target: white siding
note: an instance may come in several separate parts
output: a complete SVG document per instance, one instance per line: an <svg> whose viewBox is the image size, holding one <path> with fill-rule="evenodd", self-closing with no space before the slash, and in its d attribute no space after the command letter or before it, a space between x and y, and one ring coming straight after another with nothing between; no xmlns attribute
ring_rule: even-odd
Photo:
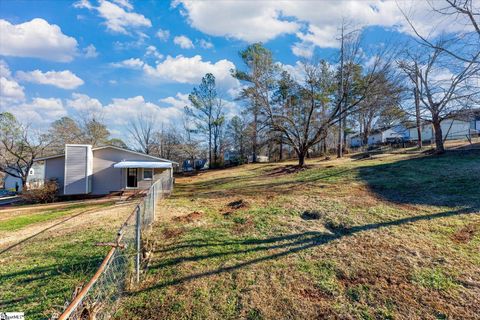
<svg viewBox="0 0 480 320"><path fill-rule="evenodd" d="M443 138L447 140L450 140L465 139L468 134L469 134L470 130L470 123L466 121L457 120L453 120L447 119L442 122L441 125Z"/></svg>
<svg viewBox="0 0 480 320"><path fill-rule="evenodd" d="M65 150L65 168L64 191L64 195L83 194L89 193L91 190L92 162L92 155L91 146L87 145L66 145Z"/></svg>

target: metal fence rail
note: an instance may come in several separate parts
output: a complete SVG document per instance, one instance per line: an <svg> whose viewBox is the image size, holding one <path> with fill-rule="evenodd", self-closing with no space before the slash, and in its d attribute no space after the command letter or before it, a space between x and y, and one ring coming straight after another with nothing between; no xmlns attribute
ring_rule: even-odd
<svg viewBox="0 0 480 320"><path fill-rule="evenodd" d="M98 244L112 246L97 271L90 280L72 300L58 319L95 319L99 320L108 318L113 314L119 298L125 290L140 280L142 268L142 234L155 221L156 207L160 200L170 195L173 184L173 177L163 177L154 183L120 228L115 242Z"/></svg>

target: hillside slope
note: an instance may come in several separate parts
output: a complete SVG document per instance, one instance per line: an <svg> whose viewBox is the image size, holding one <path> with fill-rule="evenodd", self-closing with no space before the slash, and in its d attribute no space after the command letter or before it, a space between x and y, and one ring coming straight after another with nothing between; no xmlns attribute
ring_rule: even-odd
<svg viewBox="0 0 480 320"><path fill-rule="evenodd" d="M246 165L230 169L205 172L195 176L178 178L174 195L162 205L161 214L148 239L150 266L140 289L131 293L123 301L116 319L290 319L339 318L374 319L480 319L480 271L480 152L473 151L468 153L451 153L440 157L417 155L382 155L370 159L310 160L308 170L296 171L292 163Z"/></svg>

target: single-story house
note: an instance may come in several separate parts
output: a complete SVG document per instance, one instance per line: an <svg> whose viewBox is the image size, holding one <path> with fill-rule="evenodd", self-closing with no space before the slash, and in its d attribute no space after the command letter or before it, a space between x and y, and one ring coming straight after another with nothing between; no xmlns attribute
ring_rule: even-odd
<svg viewBox="0 0 480 320"><path fill-rule="evenodd" d="M459 140L464 139L472 135L480 133L480 116L476 118L466 119L447 119L441 122L442 135L444 140ZM422 127L422 133L421 131L423 141L430 141L434 139L434 130L432 124L423 124ZM408 128L410 140L414 141L418 140L418 134L416 126Z"/></svg>
<svg viewBox="0 0 480 320"><path fill-rule="evenodd" d="M59 185L59 195L77 195L81 194L102 195L120 191L148 189L154 183L162 177L173 178L173 168L177 163L169 160L114 146L104 146L94 148L90 145L68 144L64 147L66 153L35 159L36 167L32 173L36 180L49 181L55 180Z"/></svg>
<svg viewBox="0 0 480 320"><path fill-rule="evenodd" d="M472 135L480 134L480 109L470 109L457 114L456 116L445 120L441 122L442 133L444 140L460 140ZM402 125L397 125L392 127L373 130L368 138L368 145L372 145L385 143L396 140L405 140L416 141L418 138L418 134L416 125L413 125L406 127ZM423 123L421 126L422 141L432 141L434 138L434 131L433 126L429 123ZM350 146L353 147L358 147L363 144L362 137L363 136L359 133L349 136Z"/></svg>
<svg viewBox="0 0 480 320"><path fill-rule="evenodd" d="M372 130L372 131L368 137L368 145L372 145L385 143L393 140L397 140L402 139L400 140L408 139L409 132L405 126L401 125L396 125L391 127ZM363 145L363 138L362 134L358 133L357 134L350 136L350 147L358 147Z"/></svg>
<svg viewBox="0 0 480 320"><path fill-rule="evenodd" d="M269 157L267 156L260 155L256 155L256 162L261 163L265 163L269 162ZM248 163L253 163L253 153L251 156L250 154L247 158Z"/></svg>
<svg viewBox="0 0 480 320"><path fill-rule="evenodd" d="M44 178L44 165L43 161L37 161L33 163L33 164L28 173L27 180L27 187L35 187L43 184ZM18 188L18 192L21 192L23 188L22 183L22 179L12 175L6 174L3 180L4 189L14 191Z"/></svg>

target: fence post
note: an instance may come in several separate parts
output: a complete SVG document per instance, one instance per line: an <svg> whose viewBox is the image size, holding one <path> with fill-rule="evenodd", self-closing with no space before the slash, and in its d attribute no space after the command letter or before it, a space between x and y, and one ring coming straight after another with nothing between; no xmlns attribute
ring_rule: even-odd
<svg viewBox="0 0 480 320"><path fill-rule="evenodd" d="M153 221L155 221L156 213L156 184L154 184L153 187Z"/></svg>
<svg viewBox="0 0 480 320"><path fill-rule="evenodd" d="M140 244L141 238L141 220L140 205L137 205L136 210L136 233L135 238L136 236L136 253L135 270L136 282L138 283L140 279L140 264L141 246L141 242Z"/></svg>

